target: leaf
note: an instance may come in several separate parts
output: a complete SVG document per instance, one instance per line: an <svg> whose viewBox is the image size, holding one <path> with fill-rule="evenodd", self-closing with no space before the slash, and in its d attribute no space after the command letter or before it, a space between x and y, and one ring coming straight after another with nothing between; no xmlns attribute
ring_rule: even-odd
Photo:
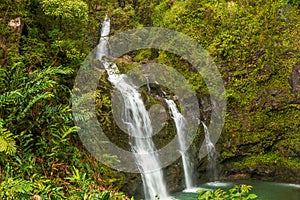
<svg viewBox="0 0 300 200"><path fill-rule="evenodd" d="M102 191L101 200L109 200L110 198L110 192L108 191L104 191L103 193Z"/></svg>
<svg viewBox="0 0 300 200"><path fill-rule="evenodd" d="M248 197L248 199L256 199L258 196L255 194L249 194Z"/></svg>

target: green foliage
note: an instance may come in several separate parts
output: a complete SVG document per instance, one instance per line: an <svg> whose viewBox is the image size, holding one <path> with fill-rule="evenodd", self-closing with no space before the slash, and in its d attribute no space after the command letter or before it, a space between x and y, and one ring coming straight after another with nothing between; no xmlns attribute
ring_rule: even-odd
<svg viewBox="0 0 300 200"><path fill-rule="evenodd" d="M300 1L298 0L283 0L283 3L286 4L290 4L294 6L300 6Z"/></svg>
<svg viewBox="0 0 300 200"><path fill-rule="evenodd" d="M249 156L244 158L244 159L239 160L239 162L233 162L234 166L238 167L242 167L245 166L254 168L257 167L268 169L272 170L278 168L278 166L287 168L292 169L299 169L300 167L299 159L297 158L293 158L292 156L286 157L283 156L278 153L274 152L269 152L265 154L261 153L256 155L249 155Z"/></svg>
<svg viewBox="0 0 300 200"><path fill-rule="evenodd" d="M145 0L125 1L125 7L119 7L117 1L92 0L88 1L39 0L17 1L5 0L0 5L1 18L0 29L0 158L0 199L28 199L37 194L44 199L62 199L66 198L81 199L93 199L126 198L121 194L112 190L117 190L122 184L122 176L100 164L88 154L80 143L76 132L78 128L74 126L71 110L70 95L76 71L87 54L96 44L98 40L97 31L105 14L110 14L113 34L141 26L158 26L173 29L188 35L195 39L209 52L219 68L227 90L228 110L224 132L220 141L222 162L232 162L236 167L257 166L280 168L299 169L299 105L295 104L300 94L291 94L289 80L293 66L299 62L299 0L218 1L170 0L151 1ZM191 69L189 63L167 52L151 50L142 50L137 53L131 51L132 61L156 60L174 68L186 78L196 91L200 101L209 95L203 79ZM110 94L112 87L103 77L96 92L96 106L97 116L105 131L113 141L120 140L120 131L112 118ZM237 187L228 193L220 190L204 195L220 197L244 193L244 198L253 198L244 187ZM25 27L22 33L14 33L7 25L9 21L20 16L24 21ZM127 61L120 69L125 72L140 64ZM126 148L128 144L125 136L121 146ZM82 119L90 117L90 113L83 113ZM118 160L112 156L112 162ZM237 166L235 160L241 161ZM156 99L149 100L158 103Z"/></svg>
<svg viewBox="0 0 300 200"><path fill-rule="evenodd" d="M296 155L299 155L299 149L295 146L300 146L299 139L299 127L296 122L299 117L299 106L290 102L298 102L296 95L291 93L291 86L289 81L293 67L299 63L299 36L299 9L297 9L297 1L212 1L170 1L166 0L161 2L154 8L153 19L154 25L177 30L186 34L197 40L209 53L219 68L225 84L228 103L227 114L224 131L219 142L221 151L221 161L230 162L241 156L247 157L252 154L266 154L270 151L276 151L285 160L291 160L290 165L286 161L277 163L277 168L290 166L297 162ZM174 56L164 53L159 55L159 61L175 67L190 81L198 94L206 95L205 86L202 80L188 73L188 66L183 64ZM272 165L272 161L268 159L269 165ZM254 162L254 157L249 157ZM287 145L288 141L292 145Z"/></svg>
<svg viewBox="0 0 300 200"><path fill-rule="evenodd" d="M209 190L199 190L198 193L199 193L198 198L200 200L207 200L211 199L218 200L242 200L257 199L257 195L249 193L253 186L241 184L243 185L237 185L227 191L222 191L224 190L218 189L213 191Z"/></svg>
<svg viewBox="0 0 300 200"><path fill-rule="evenodd" d="M80 0L72 0L67 1L59 0L42 0L41 2L43 10L46 15L57 17L61 17L65 19L70 19L72 20L77 19L82 20L84 21L88 19L88 7L86 3Z"/></svg>
<svg viewBox="0 0 300 200"><path fill-rule="evenodd" d="M29 181L21 180L14 180L10 178L0 184L0 196L2 199L6 199L11 200L16 198L21 199L29 199L30 197L30 193L33 189L33 183L32 185Z"/></svg>
<svg viewBox="0 0 300 200"><path fill-rule="evenodd" d="M70 185L70 196L68 196L68 198L73 199L82 199L86 200L93 199L108 200L117 199L123 197L124 195L123 193L119 193L113 194L112 195L110 191L105 191L101 192L98 190L92 188L95 184L90 178L86 178L86 173L82 173L77 169L73 166L72 176L70 177L65 178L70 181L70 183L74 184L75 185Z"/></svg>
<svg viewBox="0 0 300 200"><path fill-rule="evenodd" d="M14 154L16 151L15 140L13 138L13 134L9 131L3 127L3 122L0 118L0 152L4 152L10 155Z"/></svg>
<svg viewBox="0 0 300 200"><path fill-rule="evenodd" d="M72 70L65 68L57 67L47 68L43 70L35 70L29 74L23 69L24 64L20 62L14 64L11 68L2 70L1 76L3 81L1 82L2 86L0 98L1 112L0 117L4 120L4 124L10 124L10 130L16 133L16 131L35 126L34 121L44 120L42 116L36 117L43 113L43 109L38 109L44 105L46 108L48 103L58 101L58 92L65 86L60 86L55 79L62 75L72 73ZM32 121L23 120L28 117L32 119Z"/></svg>
<svg viewBox="0 0 300 200"><path fill-rule="evenodd" d="M38 195L39 196L43 199L61 199L64 197L61 188L50 187L49 182L49 180L44 179L34 180L34 179L35 174L31 179L32 180L25 180L18 178L8 178L2 182L0 184L0 195L1 199L5 199L9 200L16 199L24 200L31 199L34 195Z"/></svg>
<svg viewBox="0 0 300 200"><path fill-rule="evenodd" d="M123 193L113 193L107 190L103 191L97 190L95 187L93 190L94 183L90 179L86 179L84 174L80 174L78 170L74 168L76 170L72 176L65 179L70 180L70 186L68 186L69 194L63 191L63 187L52 187L48 184L50 180L39 179L38 181L30 180L15 179L9 178L4 181L0 183L0 198L9 200L16 199L25 200L29 199L35 195L37 195L43 199L82 199L87 200L92 199L103 200L126 199Z"/></svg>
<svg viewBox="0 0 300 200"><path fill-rule="evenodd" d="M1 29L0 44L2 53L0 63L0 163L0 199L30 199L37 195L44 199L126 199L127 197L117 191L120 184L115 184L116 181L120 182L121 178L112 178L113 172L102 165L86 153L77 135L78 127L74 126L71 107L70 95L74 77L82 61L91 47L90 41L95 39L89 35L89 31L95 31L95 24L88 26L89 16L93 8L83 1L40 1L36 0L26 1L5 1L0 5L1 19L0 31ZM23 31L19 34L15 33L7 27L8 21L20 15L25 24Z"/></svg>

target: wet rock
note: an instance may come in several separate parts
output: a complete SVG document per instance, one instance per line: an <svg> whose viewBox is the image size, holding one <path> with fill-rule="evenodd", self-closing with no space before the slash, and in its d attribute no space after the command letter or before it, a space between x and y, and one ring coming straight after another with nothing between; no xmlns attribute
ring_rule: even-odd
<svg viewBox="0 0 300 200"><path fill-rule="evenodd" d="M168 189L170 193L178 192L183 190L184 188L184 180L183 169L180 161L178 161L171 165L172 166L167 167L165 174L166 178L166 181L168 185L169 189Z"/></svg>
<svg viewBox="0 0 300 200"><path fill-rule="evenodd" d="M143 184L141 178L139 174L135 174L127 173L123 176L125 176L124 183L122 187L121 186L121 191L123 191L127 194L125 195L139 197L143 198L144 194L143 193Z"/></svg>
<svg viewBox="0 0 300 200"><path fill-rule="evenodd" d="M249 178L249 174L243 173L236 173L238 174L233 174L227 177L230 178L228 179L235 180L248 179Z"/></svg>
<svg viewBox="0 0 300 200"><path fill-rule="evenodd" d="M287 182L296 183L300 183L300 171L296 169L292 169L282 168L272 169L264 167L251 167L237 168L233 168L228 165L229 166L224 166L224 168L220 177L220 180L250 180L248 179L267 181Z"/></svg>

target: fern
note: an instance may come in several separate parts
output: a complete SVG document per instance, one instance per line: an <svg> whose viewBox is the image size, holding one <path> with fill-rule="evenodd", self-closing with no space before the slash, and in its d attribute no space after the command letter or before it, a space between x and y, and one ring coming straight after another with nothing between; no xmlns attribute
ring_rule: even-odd
<svg viewBox="0 0 300 200"><path fill-rule="evenodd" d="M11 178L8 178L8 179L0 184L0 197L3 199L11 200L16 199L29 199L30 197L30 193L33 189L32 184L28 181L20 179L17 179L15 180Z"/></svg>
<svg viewBox="0 0 300 200"><path fill-rule="evenodd" d="M211 200L215 199L222 200L244 200L257 199L257 195L250 193L249 195L249 193L253 186L241 184L243 185L236 185L227 192L220 189L214 190L216 191L204 190L199 190L198 193L198 200Z"/></svg>
<svg viewBox="0 0 300 200"><path fill-rule="evenodd" d="M58 67L51 67L41 70L40 69L36 70L31 73L26 73L23 66L25 64L18 62L11 66L10 68L2 69L0 74L2 88L0 90L0 115L4 120L6 124L15 124L26 117L31 114L30 112L34 105L37 105L37 103L47 100L53 99L52 102L61 100L56 96L60 93L55 93L57 88L63 88L58 84L59 76L62 75L67 75L73 73L73 69ZM44 102L42 105L44 107L48 104ZM31 122L26 120L26 124ZM12 77L8 80L7 77ZM14 132L16 130L13 128ZM25 128L24 121L23 123Z"/></svg>
<svg viewBox="0 0 300 200"><path fill-rule="evenodd" d="M3 122L0 118L0 152L4 152L10 155L14 154L16 151L15 140L12 138L13 134L8 130L3 127Z"/></svg>

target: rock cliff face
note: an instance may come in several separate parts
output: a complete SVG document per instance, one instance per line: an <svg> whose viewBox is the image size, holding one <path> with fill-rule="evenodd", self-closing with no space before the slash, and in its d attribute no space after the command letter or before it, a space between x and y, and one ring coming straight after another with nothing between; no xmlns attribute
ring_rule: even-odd
<svg viewBox="0 0 300 200"><path fill-rule="evenodd" d="M246 173L249 177L281 181L300 182L300 167L299 163L300 147L300 132L299 119L300 115L299 94L299 63L292 66L287 66L288 70L284 73L278 68L278 72L268 73L268 78L267 83L256 81L257 90L254 92L247 89L244 91L249 95L254 95L255 97L245 105L249 109L229 109L228 113L227 122L225 126L224 132L218 145L220 152L220 162L223 167L222 176L230 176L235 174ZM231 104L235 101L229 100Z"/></svg>
<svg viewBox="0 0 300 200"><path fill-rule="evenodd" d="M214 44L215 40L206 35L201 35L212 43L208 48L212 49L211 54L222 75L226 89L228 106L225 124L222 134L217 144L217 150L219 154L218 160L220 173L220 179L240 179L251 178L276 181L300 182L300 104L299 87L300 83L299 68L299 53L300 30L297 26L300 22L291 15L289 21L283 23L276 17L272 19L274 24L268 26L270 30L259 29L259 25L256 31L264 36L263 40L256 35L245 35L250 29L244 31L245 27L233 20L225 23L225 18L218 22L215 27L209 24L215 21L205 22L205 18L201 23L208 26L213 30L220 29L218 33L211 33L214 37L223 39L218 44ZM188 67L181 61L176 60L175 56L161 53L158 58L158 62L170 65L183 74L196 88L201 108L202 120L209 122L211 110L203 107L210 104L206 91L202 89L203 84L187 71ZM167 179L172 191L180 190L183 186L183 181L179 178L173 179L177 176L182 176L182 169L174 164L166 169ZM195 178L199 182L208 181L205 159L197 161L197 156L193 155L197 171ZM187 13L183 19L187 21L186 26L196 26L197 18L190 18ZM196 145L193 149L194 155L200 145L205 133L201 132L195 141ZM230 22L230 31L236 31L234 38L224 30L222 25ZM202 42L200 37L192 34L201 33L200 27L192 33L186 32ZM247 23L261 23L261 19L255 19L246 18ZM266 7L259 11L261 15L266 15ZM157 142L166 142L165 138L159 138ZM218 47L226 42L230 46ZM251 15L245 10L242 15ZM183 24L180 31L186 31ZM248 46L243 47L244 41ZM277 26L281 26L280 32ZM285 34L281 36L283 29ZM275 13L279 12L279 9Z"/></svg>
<svg viewBox="0 0 300 200"><path fill-rule="evenodd" d="M228 176L239 178L238 174L243 174L247 177L264 178L275 180L300 182L300 156L300 128L299 79L299 47L300 35L298 11L290 5L285 5L275 1L252 1L248 3L230 1L218 4L212 3L197 3L193 1L187 1L184 5L178 2L168 8L162 6L158 9L162 14L154 22L158 25L175 29L188 35L197 40L211 55L219 69L225 84L227 100L227 112L225 124L222 134L217 144L217 149L219 153L220 175L224 178ZM205 160L198 162L199 175L206 173ZM177 65L175 59L165 56L162 60L172 64L180 69L180 65ZM199 99L205 94L205 90L198 89ZM192 83L200 85L200 81Z"/></svg>
<svg viewBox="0 0 300 200"><path fill-rule="evenodd" d="M221 179L228 177L235 178L257 178L282 181L300 182L300 122L299 63L300 33L298 11L290 5L272 1L251 2L247 3L230 1L217 4L209 2L203 3L197 3L193 1L185 1L185 4L179 1L167 6L163 2L155 8L154 25L174 29L190 36L198 41L210 54L218 67L224 81L228 105L225 125L221 136L217 144L219 155L218 159ZM184 75L195 87L201 103L208 91L201 89L206 86L198 79L194 79L192 75L187 72L188 66L168 53L159 55L158 61L171 65ZM195 160L198 164L197 169L200 177L199 181L207 180L205 159L199 161ZM209 114L202 109L202 116L204 120L209 118Z"/></svg>

